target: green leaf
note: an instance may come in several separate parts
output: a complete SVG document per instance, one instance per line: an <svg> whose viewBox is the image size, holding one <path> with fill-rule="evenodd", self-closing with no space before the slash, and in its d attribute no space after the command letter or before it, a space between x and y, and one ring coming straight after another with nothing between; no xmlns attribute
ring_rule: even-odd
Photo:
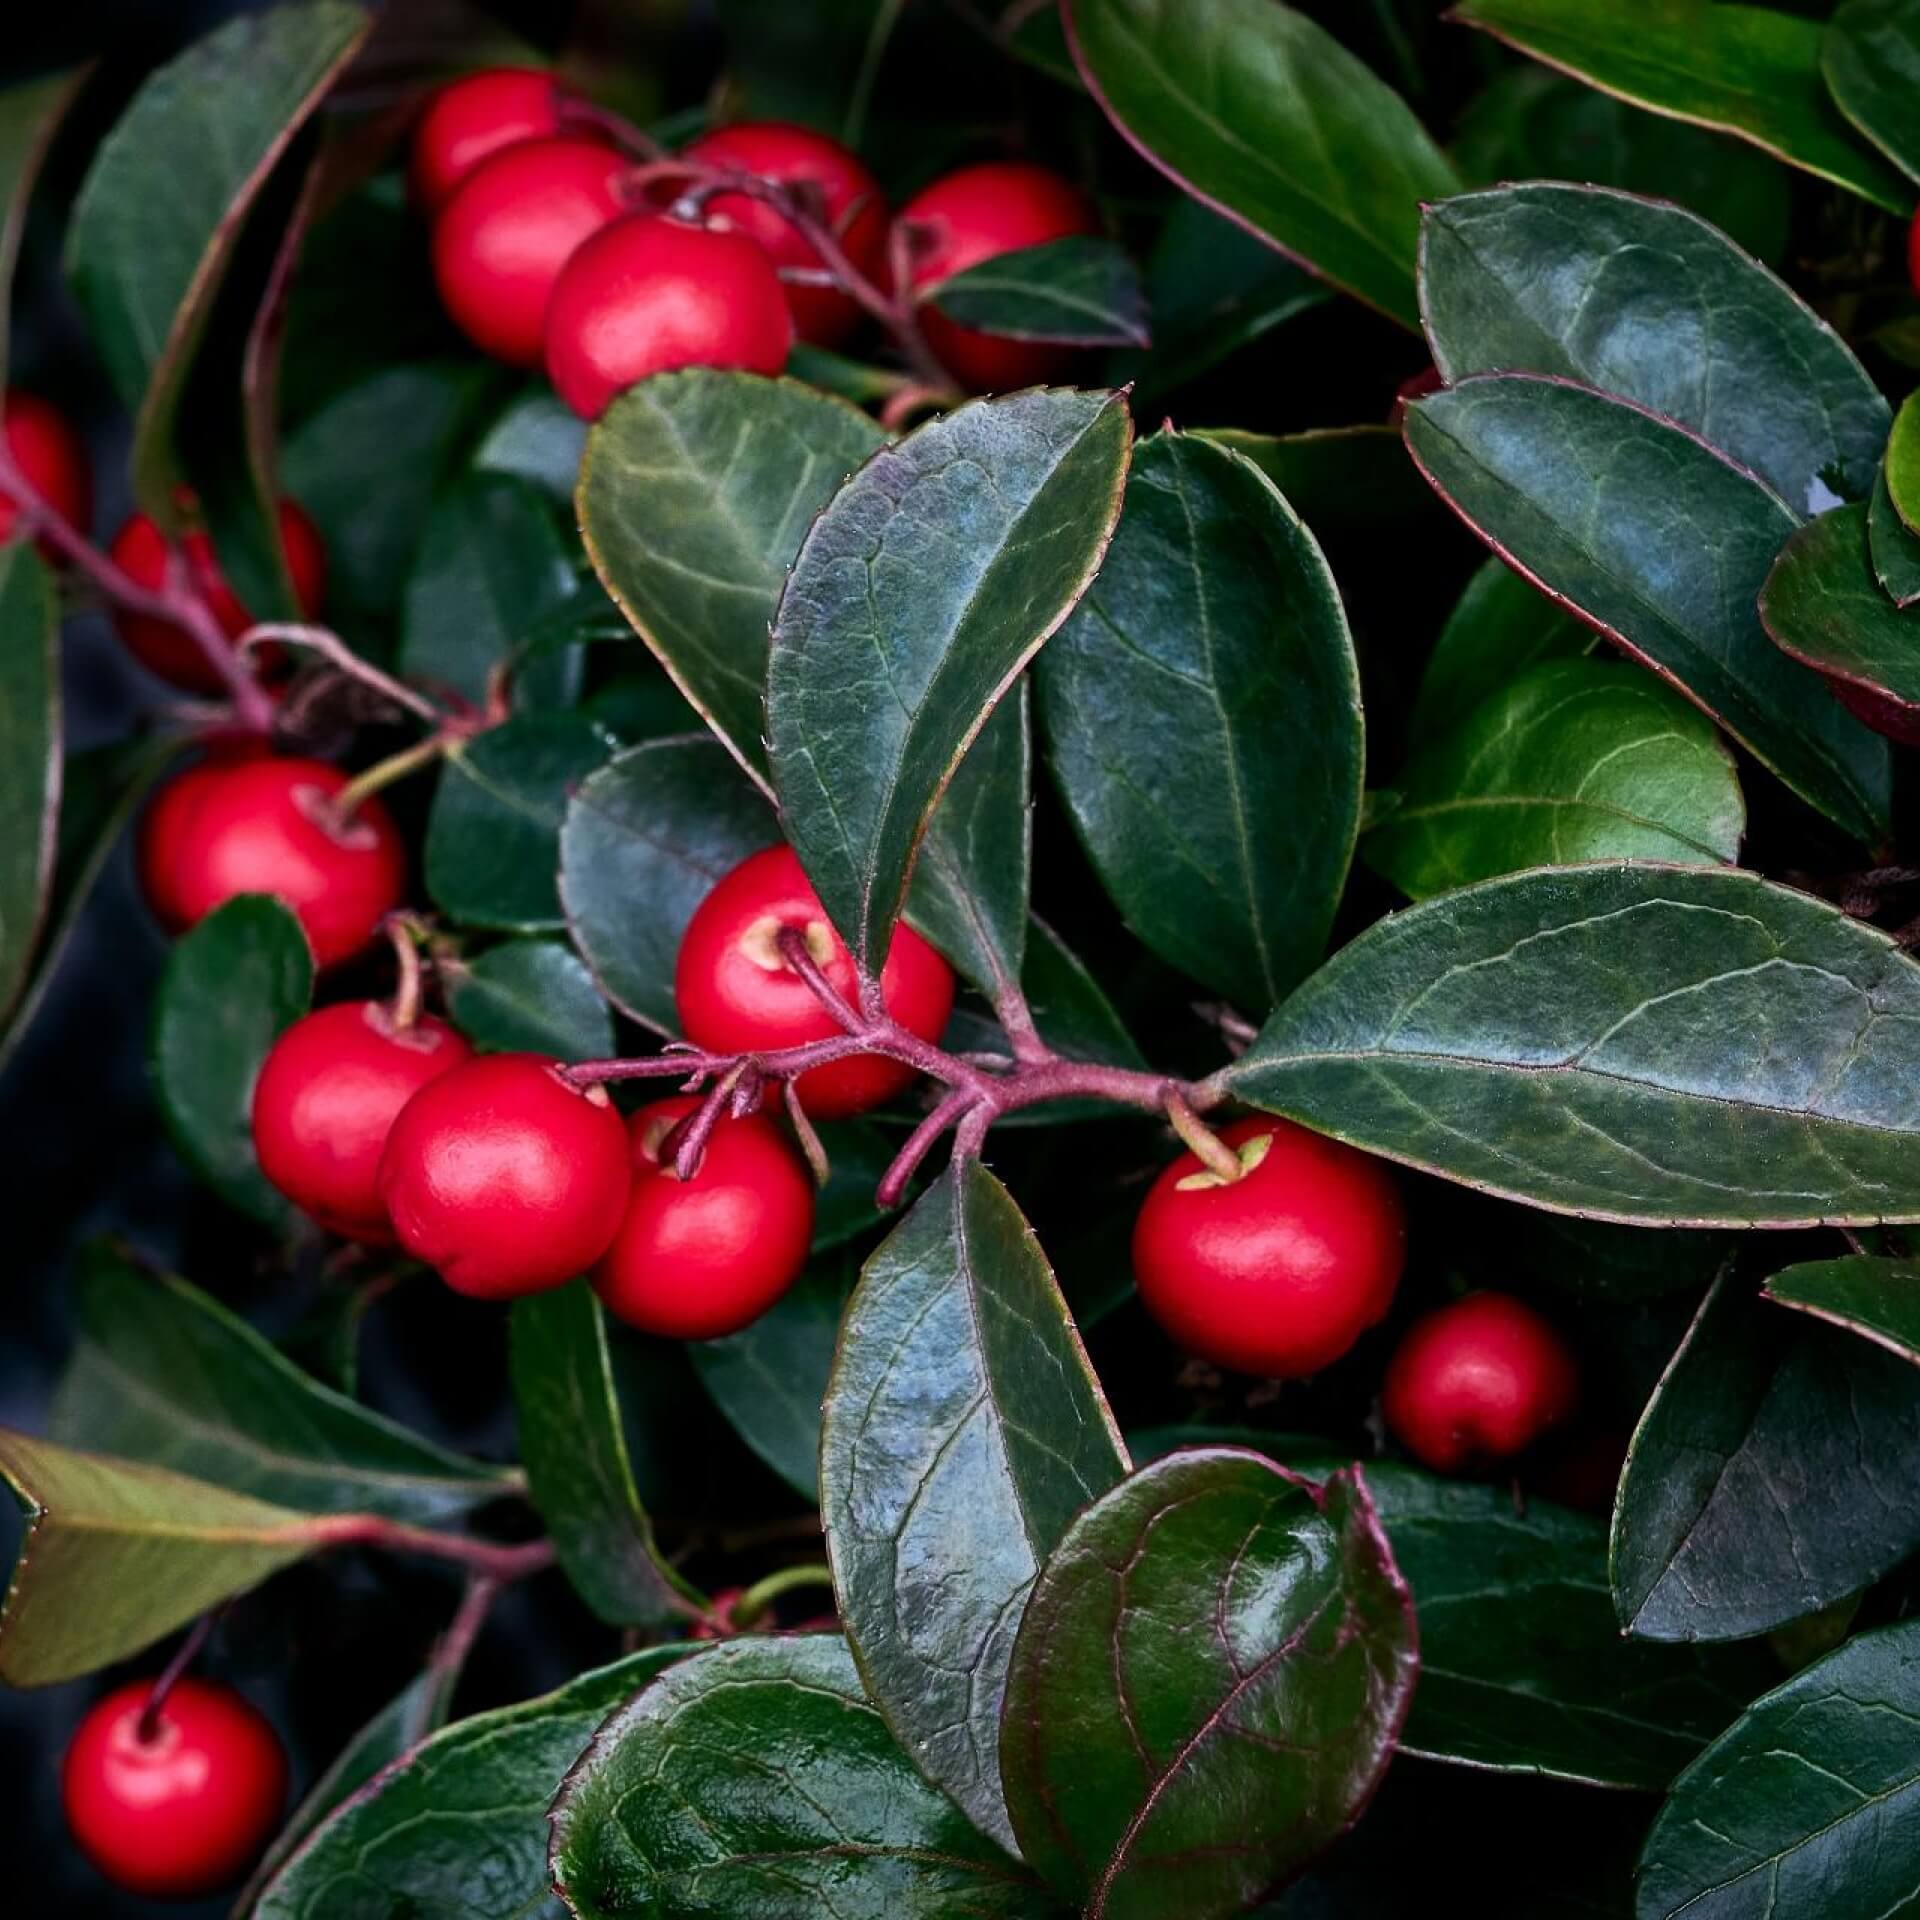
<svg viewBox="0 0 1920 1920"><path fill-rule="evenodd" d="M1613 1520L1611 1574L1619 1617L1628 1633L1657 1640L1720 1640L1763 1633L1864 1589L1920 1546L1920 1513L1905 1493L1920 1470L1920 1374L1906 1361L1844 1332L1771 1313L1757 1297L1724 1277L1710 1292L1643 1414L1629 1451Z"/></svg>
<svg viewBox="0 0 1920 1920"><path fill-rule="evenodd" d="M459 1720L422 1743L346 1802L303 1843L263 1890L252 1920L348 1920L349 1915L407 1916L409 1920L569 1920L568 1911L549 1886L547 1808L557 1788L604 1716L683 1656L683 1645L650 1649L576 1678L551 1694Z"/></svg>
<svg viewBox="0 0 1920 1920"><path fill-rule="evenodd" d="M793 381L699 368L656 376L619 397L589 434L576 500L587 551L608 592L696 709L755 779L766 785L765 708L769 630L784 577L810 524L841 483L887 438L882 429L853 406Z"/></svg>
<svg viewBox="0 0 1920 1920"><path fill-rule="evenodd" d="M1051 927L1036 918L1033 922L1022 981L1038 1028L1050 1046L1069 1059L1097 1062L1146 1070L1148 1063L1112 1003L1092 973Z"/></svg>
<svg viewBox="0 0 1920 1920"><path fill-rule="evenodd" d="M272 1042L309 1007L313 977L312 954L298 920L280 901L261 894L233 898L191 929L173 947L154 1001L150 1040L150 1068L167 1129L183 1158L232 1205L269 1228L287 1228L297 1216L260 1170L251 1133L251 1107L255 1081Z"/></svg>
<svg viewBox="0 0 1920 1920"><path fill-rule="evenodd" d="M1855 1333L1920 1366L1920 1267L1907 1260L1862 1255L1798 1264L1773 1275L1763 1286L1764 1297Z"/></svg>
<svg viewBox="0 0 1920 1920"><path fill-rule="evenodd" d="M0 390L6 386L8 367L10 292L29 203L43 161L64 118L88 77L86 70L44 76L8 87L0 96Z"/></svg>
<svg viewBox="0 0 1920 1920"><path fill-rule="evenodd" d="M1323 277L1410 327L1418 324L1414 260L1419 204L1458 190L1454 170L1403 101L1362 62L1305 15L1271 0L1220 0L1200 10L1173 0L1072 0L1066 11L1077 64L1095 98L1130 142L1188 193L1234 219Z"/></svg>
<svg viewBox="0 0 1920 1920"><path fill-rule="evenodd" d="M1832 15L1821 43L1821 65L1829 91L1844 117L1911 179L1920 180L1920 141L1913 126L1911 104L1920 87L1920 13L1909 0L1845 0Z"/></svg>
<svg viewBox="0 0 1920 1920"><path fill-rule="evenodd" d="M441 1523L520 1486L519 1474L445 1450L308 1376L243 1321L186 1281L144 1271L113 1243L96 1243L84 1252L79 1267L77 1343L56 1395L49 1427L54 1440L168 1470L273 1504L313 1513L366 1512L415 1523Z"/></svg>
<svg viewBox="0 0 1920 1920"><path fill-rule="evenodd" d="M1636 1878L1638 1920L1663 1920L1684 1913L1694 1920L1744 1920L1747 1915L1894 1915L1910 1905L1920 1874L1920 1824L1911 1816L1920 1795L1920 1752L1911 1735L1920 1714L1920 1622L1910 1621L1856 1637L1761 1698L1677 1780L1646 1841Z"/></svg>
<svg viewBox="0 0 1920 1920"><path fill-rule="evenodd" d="M1920 534L1920 390L1916 390L1903 403L1895 417L1886 449L1883 477L1890 501L1898 516L1909 532Z"/></svg>
<svg viewBox="0 0 1920 1920"><path fill-rule="evenodd" d="M1429 209L1421 227L1422 306L1436 363L1450 385L1475 372L1519 371L1568 377L1670 418L1766 481L1798 515L1867 495L1891 420L1886 401L1837 334L1788 287L1706 221L1678 206L1598 187L1535 182L1460 197Z"/></svg>
<svg viewBox="0 0 1920 1920"><path fill-rule="evenodd" d="M1434 498L1405 454L1400 434L1387 425L1370 424L1271 436L1230 428L1195 429L1196 435L1242 453L1267 475L1320 541L1326 542L1345 533L1370 533L1431 517L1435 512Z"/></svg>
<svg viewBox="0 0 1920 1920"><path fill-rule="evenodd" d="M1413 899L1525 868L1613 858L1665 859L1688 865L1736 861L1746 815L1734 763L1709 720L1652 677L1626 664L1564 658L1535 666L1485 702L1464 724L1414 758L1396 783L1395 804L1365 836L1367 862Z"/></svg>
<svg viewBox="0 0 1920 1920"><path fill-rule="evenodd" d="M1458 0L1453 16L1548 64L1648 110L1731 133L1812 174L1843 186L1893 213L1908 212L1913 197L1898 175L1856 137L1829 97L1820 69L1821 23L1758 6L1721 4L1716 0L1639 0L1627 33L1617 9L1606 0Z"/></svg>
<svg viewBox="0 0 1920 1920"><path fill-rule="evenodd" d="M684 1619L698 1607L698 1595L664 1562L633 1482L608 1351L603 1311L587 1282L580 1279L564 1289L515 1301L511 1318L511 1370L520 1446L532 1492L568 1578L593 1612L612 1626L652 1626Z"/></svg>
<svg viewBox="0 0 1920 1920"><path fill-rule="evenodd" d="M1119 511L1131 433L1124 397L1112 392L1044 388L964 405L875 454L832 498L808 531L780 597L767 676L767 732L785 831L832 920L859 960L876 971L883 960L919 840L961 757L1026 662L1074 607L1101 561Z"/></svg>
<svg viewBox="0 0 1920 1920"><path fill-rule="evenodd" d="M31 542L16 540L0 549L0 986L0 1026L24 994L49 910L54 881L62 772L62 710L59 663L59 619L53 581Z"/></svg>
<svg viewBox="0 0 1920 1920"><path fill-rule="evenodd" d="M1090 236L1071 236L993 256L923 289L919 299L959 324L998 336L1087 347L1144 347L1149 344L1148 311L1138 272L1127 253L1111 240Z"/></svg>
<svg viewBox="0 0 1920 1920"><path fill-rule="evenodd" d="M1376 923L1335 957L1276 1014L1226 1079L1237 1096L1365 1148L1531 1204L1631 1223L1749 1226L1920 1218L1920 971L1887 937L1815 899L1736 870L1622 865L1527 873L1479 884Z"/></svg>
<svg viewBox="0 0 1920 1920"><path fill-rule="evenodd" d="M1343 1469L1320 1490L1253 1453L1221 1448L1177 1453L1139 1471L1078 1516L1046 1566L1019 1628L1006 1702L1002 1755L1008 1801L1024 1855L1052 1886L1104 1920L1201 1919L1238 1913L1309 1860L1355 1819L1390 1760L1418 1668L1412 1607L1358 1469Z"/></svg>
<svg viewBox="0 0 1920 1920"><path fill-rule="evenodd" d="M1868 510L1869 549L1873 571L1884 592L1904 611L1920 602L1920 537L1906 527L1894 506L1883 467L1877 475Z"/></svg>
<svg viewBox="0 0 1920 1920"><path fill-rule="evenodd" d="M131 465L136 499L165 523L173 520L176 473L171 447L176 411L197 346L249 211L272 171L371 28L370 15L345 0L305 0L233 19L148 78L97 154L75 206L67 243L67 269L107 369L135 420Z"/></svg>
<svg viewBox="0 0 1920 1920"><path fill-rule="evenodd" d="M26 1533L0 1617L0 1679L17 1688L54 1684L128 1659L187 1622L305 1556L318 1543L316 1519L156 1467L71 1450L0 1428L0 1477L13 1489L27 1518Z"/></svg>
<svg viewBox="0 0 1920 1920"><path fill-rule="evenodd" d="M1767 487L1683 429L1627 403L1560 380L1529 376L1477 376L1409 407L1404 430L1413 456L1444 499L1497 553L1688 694L1797 793L1859 839L1876 845L1888 831L1890 758L1885 743L1824 696L1815 679L1769 643L1754 605L1768 569L1797 520Z"/></svg>
<svg viewBox="0 0 1920 1920"><path fill-rule="evenodd" d="M1001 1698L1022 1602L1075 1512L1116 1484L1128 1468L1124 1450L1068 1311L1034 1235L1003 1186L975 1160L948 1169L869 1260L847 1308L826 1400L820 1458L821 1505L840 1613L869 1694L914 1762L992 1836L1012 1843L997 1761Z"/></svg>
<svg viewBox="0 0 1920 1920"><path fill-rule="evenodd" d="M569 948L555 941L527 938L508 941L472 959L439 967L453 1021L476 1045L487 1051L532 1051L568 1061L608 1058L615 1046L612 1016L583 961Z"/></svg>
<svg viewBox="0 0 1920 1920"><path fill-rule="evenodd" d="M565 925L557 890L560 830L573 795L614 751L613 738L586 716L570 712L522 713L449 750L429 818L424 855L426 887L442 911L469 925L520 931L554 930Z"/></svg>
<svg viewBox="0 0 1920 1920"><path fill-rule="evenodd" d="M528 390L502 411L473 453L473 466L476 472L512 475L535 486L559 504L571 505L589 429L567 405L543 386Z"/></svg>
<svg viewBox="0 0 1920 1920"><path fill-rule="evenodd" d="M1316 541L1279 492L1251 461L1210 441L1165 431L1140 443L1119 530L1098 579L1039 662L1038 679L1053 768L1083 845L1131 930L1160 957L1243 1006L1261 1011L1277 1003L1320 960L1350 865L1361 802L1365 750L1358 669L1339 593Z"/></svg>
<svg viewBox="0 0 1920 1920"><path fill-rule="evenodd" d="M673 1668L606 1722L564 1784L553 1810L553 1878L576 1920L649 1920L654 1914L751 1916L757 1920L940 1920L962 1914L984 1920L1040 1920L1059 1911L1013 1863L973 1831L948 1801L916 1776L865 1696L844 1641L825 1636L735 1639Z"/></svg>

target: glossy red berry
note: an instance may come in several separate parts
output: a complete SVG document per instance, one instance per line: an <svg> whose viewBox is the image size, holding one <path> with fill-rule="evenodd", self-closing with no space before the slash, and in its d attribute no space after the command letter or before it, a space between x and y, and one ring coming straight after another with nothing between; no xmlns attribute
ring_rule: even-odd
<svg viewBox="0 0 1920 1920"><path fill-rule="evenodd" d="M362 802L343 826L333 818L331 803L347 784L347 775L322 762L292 757L268 757L201 769L176 818L144 843L148 858L171 863L142 873L147 897L162 920L178 929L192 925L239 893L265 893L282 899L298 917L319 966L330 966L355 954L371 939L383 917L398 904L405 879L405 853L392 819L377 798Z"/></svg>
<svg viewBox="0 0 1920 1920"><path fill-rule="evenodd" d="M1178 1343L1216 1365L1263 1376L1287 1378L1309 1375L1339 1359L1391 1304L1405 1259L1405 1224L1398 1193L1386 1168L1370 1156L1285 1121L1258 1116L1221 1129L1220 1137L1242 1160L1242 1177L1225 1182L1191 1153L1182 1154L1158 1176L1137 1217L1132 1244L1133 1267L1143 1303Z"/></svg>
<svg viewBox="0 0 1920 1920"><path fill-rule="evenodd" d="M675 997L683 1032L696 1046L722 1053L778 1050L831 1036L840 1027L777 949L781 929L797 929L829 982L850 1003L858 993L853 963L790 847L777 846L748 857L714 885L689 922L676 960ZM951 1012L955 979L945 959L904 924L896 929L880 976L884 1006L893 1020L920 1038L937 1041ZM913 1069L882 1056L865 1053L812 1068L799 1077L796 1088L807 1113L818 1118L841 1118L876 1107L912 1083Z"/></svg>
<svg viewBox="0 0 1920 1920"><path fill-rule="evenodd" d="M185 1676L173 1685L151 1729L142 1725L153 1682L138 1680L107 1695L85 1715L65 1756L61 1781L65 1814L74 1840L101 1873L123 1889L150 1898L185 1898L214 1893L238 1880L258 1857L282 1816L288 1781L286 1756L275 1730L251 1705L227 1687Z"/></svg>
<svg viewBox="0 0 1920 1920"><path fill-rule="evenodd" d="M321 1226L343 1237L378 1244L390 1243L394 1235L378 1190L378 1164L397 1113L419 1088L472 1057L469 1043L443 1020L424 1014L402 1029L382 1003L355 1001L325 1007L298 1020L278 1037L263 1063L252 1102L252 1136L262 1169L275 1186Z"/></svg>
<svg viewBox="0 0 1920 1920"><path fill-rule="evenodd" d="M415 204L428 215L437 212L461 181L486 159L503 148L525 140L556 137L561 131L562 105L570 96L548 71L529 68L497 68L468 75L438 90L414 126L408 178Z"/></svg>
<svg viewBox="0 0 1920 1920"><path fill-rule="evenodd" d="M657 373L694 365L777 374L792 347L792 328L783 288L769 255L745 235L693 226L651 214L636 214L609 224L580 245L558 276L546 314L547 371L562 399L583 419L595 420L620 392Z"/></svg>
<svg viewBox="0 0 1920 1920"><path fill-rule="evenodd" d="M925 287L999 255L1098 230L1096 210L1074 186L1041 167L1018 163L993 163L966 168L937 180L901 209L897 219L918 228L909 271L912 287ZM938 359L964 384L978 391L1004 391L1054 379L1071 360L1071 350L1048 344L1007 339L957 325L930 307L919 309L923 334Z"/></svg>
<svg viewBox="0 0 1920 1920"><path fill-rule="evenodd" d="M594 1288L610 1311L643 1332L679 1339L714 1339L740 1330L773 1305L800 1274L809 1252L815 1207L814 1180L779 1125L761 1113L721 1120L706 1144L698 1170L684 1183L661 1159L661 1146L678 1121L697 1110L699 1099L684 1095L645 1106L627 1120L634 1180L623 1225L595 1272Z"/></svg>
<svg viewBox="0 0 1920 1920"><path fill-rule="evenodd" d="M8 454L23 479L54 510L84 534L89 530L92 510L92 483L85 448L77 433L57 409L37 396L17 389L7 389L0 415L0 430L4 431ZM12 500L0 495L0 544L10 539L19 512ZM50 561L58 558L57 549L43 539L39 545Z"/></svg>
<svg viewBox="0 0 1920 1920"><path fill-rule="evenodd" d="M456 324L484 351L510 364L531 368L542 364L546 307L560 272L579 245L624 210L615 184L633 163L611 148L577 138L521 141L496 152L465 177L439 212L432 234L433 269L443 303Z"/></svg>
<svg viewBox="0 0 1920 1920"><path fill-rule="evenodd" d="M1529 1305L1505 1293L1486 1291L1469 1294L1423 1317L1407 1331L1389 1364L1383 1385L1382 1410L1388 1429L1414 1457L1440 1472L1455 1472L1510 1459L1571 1414L1578 1400L1578 1369L1573 1354L1556 1330Z"/></svg>
<svg viewBox="0 0 1920 1920"><path fill-rule="evenodd" d="M602 1088L577 1090L561 1077L557 1062L531 1053L477 1056L427 1084L408 1101L391 1128L378 1175L381 1198L400 1243L462 1293L495 1300L543 1291L589 1271L614 1239L624 1218L630 1182L628 1144L622 1121Z"/></svg>
<svg viewBox="0 0 1920 1920"><path fill-rule="evenodd" d="M269 751L263 737L244 734L208 747L204 758L172 776L158 787L143 812L137 835L136 870L150 908L168 931L179 932L188 924L188 917L174 882L181 869L179 850L184 827L200 797L217 784L218 774L242 760L264 758Z"/></svg>
<svg viewBox="0 0 1920 1920"><path fill-rule="evenodd" d="M704 165L743 171L810 194L848 261L870 281L883 273L889 224L885 202L877 182L857 157L839 142L803 127L781 122L755 122L723 127L689 144L684 157ZM819 270L824 264L811 244L772 207L747 195L722 193L706 202L707 223L726 226L757 241L777 266ZM861 310L851 298L833 288L785 284L785 296L798 337L826 348L840 344L859 322Z"/></svg>
<svg viewBox="0 0 1920 1920"><path fill-rule="evenodd" d="M127 648L150 671L184 691L220 693L225 684L185 629L151 615L116 612L115 626ZM279 512L280 533L297 606L306 618L318 613L325 593L326 551L318 529L297 503L283 499ZM179 543L188 578L201 594L227 638L237 638L255 622L225 578L206 532L196 528L186 532ZM134 514L112 542L111 557L138 585L156 592L165 586L169 559L168 542L156 523L146 514ZM266 648L255 659L261 670L271 670L283 656Z"/></svg>

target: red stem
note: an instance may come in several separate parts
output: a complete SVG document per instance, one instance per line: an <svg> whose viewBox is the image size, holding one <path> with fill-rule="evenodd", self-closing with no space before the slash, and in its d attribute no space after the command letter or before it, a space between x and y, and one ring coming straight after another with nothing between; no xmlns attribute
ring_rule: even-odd
<svg viewBox="0 0 1920 1920"><path fill-rule="evenodd" d="M200 1616L154 1683L145 1703L136 1729L138 1741L148 1745L158 1736L165 1704L172 1691L200 1653L224 1607L214 1609Z"/></svg>
<svg viewBox="0 0 1920 1920"><path fill-rule="evenodd" d="M318 1547L370 1546L452 1561L502 1585L536 1574L555 1563L553 1543L543 1539L514 1547L455 1534L443 1534L367 1513L320 1517L289 1530Z"/></svg>

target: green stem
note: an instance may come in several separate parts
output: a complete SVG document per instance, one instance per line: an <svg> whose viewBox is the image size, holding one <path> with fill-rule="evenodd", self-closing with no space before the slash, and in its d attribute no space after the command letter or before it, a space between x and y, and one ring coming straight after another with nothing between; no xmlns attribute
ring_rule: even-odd
<svg viewBox="0 0 1920 1920"><path fill-rule="evenodd" d="M832 1571L822 1563L807 1563L779 1570L742 1591L731 1610L730 1619L732 1625L741 1629L749 1628L770 1609L771 1605L786 1593L808 1587L832 1587Z"/></svg>

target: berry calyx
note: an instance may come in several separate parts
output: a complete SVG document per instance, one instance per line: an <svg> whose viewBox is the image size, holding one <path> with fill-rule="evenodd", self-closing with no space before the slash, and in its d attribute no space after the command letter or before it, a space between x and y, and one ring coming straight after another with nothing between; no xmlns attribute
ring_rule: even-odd
<svg viewBox="0 0 1920 1920"><path fill-rule="evenodd" d="M188 632L165 619L121 610L114 614L115 627L126 647L149 671L181 690L210 694L224 692L225 683ZM324 544L316 526L296 502L284 499L279 506L279 530L296 603L305 618L318 613L324 596L327 563ZM220 567L211 541L204 529L191 528L182 535L179 544L188 579L229 639L238 639L254 622L254 617L235 594ZM166 586L170 554L167 539L150 516L138 512L125 523L111 545L110 557L138 585L156 593ZM261 649L253 658L258 670L270 673L285 657L274 649Z"/></svg>
<svg viewBox="0 0 1920 1920"><path fill-rule="evenodd" d="M1267 1377L1290 1378L1312 1374L1336 1360L1385 1315L1394 1295L1405 1257L1405 1223L1399 1196L1386 1167L1369 1156L1289 1122L1257 1116L1221 1129L1219 1137L1241 1162L1240 1177L1228 1181L1191 1153L1182 1154L1159 1174L1136 1219L1131 1255L1142 1302L1182 1347L1219 1366Z"/></svg>
<svg viewBox="0 0 1920 1920"><path fill-rule="evenodd" d="M539 69L502 67L466 75L435 92L415 125L409 163L409 185L415 203L425 214L433 215L471 172L494 153L524 140L554 137L561 132L563 103L572 96L550 73Z"/></svg>
<svg viewBox="0 0 1920 1920"><path fill-rule="evenodd" d="M616 395L656 373L695 365L773 374L782 369L792 344L792 327L784 290L769 254L743 234L694 226L653 214L636 214L609 224L581 244L558 275L546 313L546 369L562 399L585 420L597 419Z"/></svg>
<svg viewBox="0 0 1920 1920"><path fill-rule="evenodd" d="M1043 168L1021 163L993 163L965 168L934 182L899 211L898 220L916 229L909 265L910 285L918 291L994 257L1071 236L1096 233L1099 224L1092 204L1071 184ZM936 357L965 385L979 391L1001 391L1037 384L1056 377L1071 360L1071 350L1044 343L1013 340L960 326L928 305L918 312L923 335Z"/></svg>
<svg viewBox="0 0 1920 1920"><path fill-rule="evenodd" d="M67 1751L62 1768L63 1809L74 1840L102 1875L123 1889L151 1898L184 1898L212 1893L235 1882L256 1860L282 1816L289 1772L281 1740L267 1720L233 1690L214 1683L183 1676L173 1684L156 1714L147 1715L154 1683L138 1680L109 1693L85 1715Z"/></svg>
<svg viewBox="0 0 1920 1920"><path fill-rule="evenodd" d="M851 265L871 280L884 270L888 227L887 207L876 180L852 151L829 137L786 122L752 122L721 128L690 143L683 157L700 165L749 173L808 194ZM778 268L821 269L825 266L813 245L771 206L744 194L723 192L706 201L705 217L709 225L727 227L756 241ZM783 284L796 335L814 345L832 347L844 341L858 323L861 309L854 300L834 287Z"/></svg>
<svg viewBox="0 0 1920 1920"><path fill-rule="evenodd" d="M559 274L576 249L623 210L616 184L632 164L611 148L578 138L528 139L497 150L463 178L441 210L432 229L432 257L435 280L450 318L484 351L512 365L534 369L542 363L547 306Z"/></svg>
<svg viewBox="0 0 1920 1920"><path fill-rule="evenodd" d="M1511 1459L1571 1414L1578 1400L1579 1376L1575 1356L1555 1329L1528 1304L1501 1292L1472 1293L1423 1317L1407 1331L1388 1366L1382 1393L1382 1413L1389 1431L1418 1460L1439 1472L1457 1472Z"/></svg>
<svg viewBox="0 0 1920 1920"><path fill-rule="evenodd" d="M263 1063L252 1103L252 1135L262 1170L276 1187L322 1227L345 1238L375 1244L390 1244L394 1236L378 1188L379 1163L394 1121L415 1091L472 1056L468 1042L443 1020L424 1014L402 1028L381 1002L353 1001L320 1009L294 1022L275 1042Z"/></svg>
<svg viewBox="0 0 1920 1920"><path fill-rule="evenodd" d="M377 799L366 799L345 822L336 818L334 802L348 783L347 776L327 763L293 757L265 757L194 768L173 784L184 791L143 837L141 878L149 902L164 925L183 931L240 893L266 893L280 898L296 915L321 968L346 959L362 949L400 897L405 878L405 853L393 820Z"/></svg>
<svg viewBox="0 0 1920 1920"><path fill-rule="evenodd" d="M762 1114L721 1118L705 1145L698 1169L684 1182L661 1154L676 1126L701 1105L697 1097L681 1096L649 1104L627 1120L633 1180L623 1224L594 1273L594 1289L610 1311L640 1331L676 1339L714 1339L737 1331L755 1320L784 1294L805 1265L812 1234L816 1191L807 1169L776 1122Z"/></svg>
<svg viewBox="0 0 1920 1920"><path fill-rule="evenodd" d="M695 1045L715 1053L771 1052L829 1037L842 1029L778 949L782 928L799 931L813 960L842 999L852 1003L858 991L852 958L830 923L794 852L783 844L749 856L718 881L690 918L676 961L675 998L683 1032ZM954 997L954 975L944 958L911 928L896 927L881 973L882 1002L889 1017L918 1038L935 1041L945 1028ZM881 1055L861 1054L812 1067L797 1078L796 1091L806 1113L817 1118L842 1118L871 1109L904 1089L914 1079L914 1069Z"/></svg>
<svg viewBox="0 0 1920 1920"><path fill-rule="evenodd" d="M91 474L83 444L75 430L55 407L31 393L11 388L6 391L0 419L9 458L23 480L50 507L83 534L87 532L92 512ZM0 544L10 539L21 512L12 499L0 492ZM58 550L43 538L39 547L50 561L59 559Z"/></svg>
<svg viewBox="0 0 1920 1920"><path fill-rule="evenodd" d="M536 1054L476 1056L426 1084L402 1108L389 1133L378 1175L379 1194L400 1244L437 1270L456 1292L500 1300L554 1288L590 1270L611 1244L625 1217L630 1181L628 1139L619 1116L602 1088L577 1089L562 1077L558 1062Z"/></svg>

